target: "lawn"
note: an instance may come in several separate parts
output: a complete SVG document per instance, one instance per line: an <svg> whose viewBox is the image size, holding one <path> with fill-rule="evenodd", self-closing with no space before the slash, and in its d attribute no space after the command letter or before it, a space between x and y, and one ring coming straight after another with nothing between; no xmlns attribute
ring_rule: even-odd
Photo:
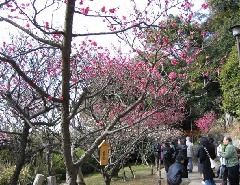
<svg viewBox="0 0 240 185"><path fill-rule="evenodd" d="M111 182L111 185L150 185L157 184L158 176L157 177L156 172L155 170L152 176L151 172L151 168L149 166L143 165L136 165L138 166L133 166L132 168L135 172L135 178L133 178L129 168L127 168L126 166L125 171L127 178L127 179L124 183L122 176L122 169L119 174L119 178L113 178ZM86 183L86 185L105 185L103 178L101 174L91 174L93 175L89 175L84 178Z"/></svg>

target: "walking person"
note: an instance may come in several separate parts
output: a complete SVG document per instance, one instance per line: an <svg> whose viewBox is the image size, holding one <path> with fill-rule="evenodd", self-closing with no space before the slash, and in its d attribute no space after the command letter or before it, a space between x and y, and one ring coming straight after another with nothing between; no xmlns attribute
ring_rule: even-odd
<svg viewBox="0 0 240 185"><path fill-rule="evenodd" d="M188 167L187 168L189 173L191 173L193 169L193 159L194 155L193 144L191 141L191 138L190 137L186 137L187 152L188 163Z"/></svg>
<svg viewBox="0 0 240 185"><path fill-rule="evenodd" d="M169 168L169 173L167 175L167 179L168 185L187 185L191 182L190 179L187 178L187 171L184 165L184 156L178 155L176 158L175 164L174 162Z"/></svg>
<svg viewBox="0 0 240 185"><path fill-rule="evenodd" d="M200 157L199 159L200 155L200 151L202 147L203 148L203 146L202 146L200 141L201 139L200 137L198 140L198 145L195 151L195 152L197 159L198 167L198 171L200 174L202 178L202 184L205 184L203 174L203 164L200 163Z"/></svg>
<svg viewBox="0 0 240 185"><path fill-rule="evenodd" d="M161 143L161 164L163 164L164 154L163 153L164 143Z"/></svg>
<svg viewBox="0 0 240 185"><path fill-rule="evenodd" d="M212 168L211 167L210 158L215 160L216 156L215 152L212 151L212 147L209 141L206 137L202 137L200 140L200 144L204 147L200 147L199 150L199 158L200 162L203 166L203 175L204 181L206 185L216 185L214 179L215 175Z"/></svg>
<svg viewBox="0 0 240 185"><path fill-rule="evenodd" d="M187 169L188 163L187 151L187 147L186 142L184 137L179 137L178 140L178 144L176 148L176 156L180 155L184 157L184 165L186 169L187 173L187 177L188 177L188 173Z"/></svg>
<svg viewBox="0 0 240 185"><path fill-rule="evenodd" d="M170 145L171 148L173 148L174 152L172 156L175 162L176 158L176 145L174 141L172 141Z"/></svg>
<svg viewBox="0 0 240 185"><path fill-rule="evenodd" d="M168 173L169 167L173 164L175 160L173 156L174 152L174 149L170 146L170 142L166 142L164 143L163 154L164 152L163 162L165 169L166 173Z"/></svg>
<svg viewBox="0 0 240 185"><path fill-rule="evenodd" d="M214 153L215 155L215 159L216 157L216 151L214 141L215 140L211 137L206 138L208 139L209 143L209 148L208 149L210 153ZM211 165L213 169L218 170L219 169L219 165L218 167L217 162L215 166L213 163L213 166L211 162Z"/></svg>
<svg viewBox="0 0 240 185"><path fill-rule="evenodd" d="M223 140L219 141L218 140L218 144L216 154L218 158L219 156L220 166L218 170L217 169L217 174L216 178L221 178L222 180L222 163L223 161L221 157L220 158L220 153L224 150L222 149L223 141Z"/></svg>
<svg viewBox="0 0 240 185"><path fill-rule="evenodd" d="M223 144L223 140L221 140L220 143L217 148L217 156L219 157L221 165L218 171L218 172L217 176L222 179L222 184L220 185L227 185L227 176L228 172L226 166L226 159L220 155L225 151L226 146Z"/></svg>
<svg viewBox="0 0 240 185"><path fill-rule="evenodd" d="M153 145L153 149L155 160L155 165L157 168L157 172L159 169L159 163L161 159L161 144L160 143L156 143Z"/></svg>
<svg viewBox="0 0 240 185"><path fill-rule="evenodd" d="M234 145L232 143L232 139L230 137L226 136L225 135L223 142L224 145L226 145L225 151L220 154L220 156L225 158L226 160L226 165L228 172L228 176L229 184L232 185L239 185L239 164L238 159L237 152Z"/></svg>

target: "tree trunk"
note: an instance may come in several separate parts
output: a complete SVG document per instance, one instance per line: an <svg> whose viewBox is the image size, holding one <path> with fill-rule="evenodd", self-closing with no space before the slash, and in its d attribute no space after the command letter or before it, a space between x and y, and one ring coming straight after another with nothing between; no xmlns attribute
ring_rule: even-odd
<svg viewBox="0 0 240 185"><path fill-rule="evenodd" d="M105 185L110 185L111 181L111 175L108 174L107 171L104 166L101 166L101 171L104 179Z"/></svg>
<svg viewBox="0 0 240 185"><path fill-rule="evenodd" d="M17 159L16 163L16 167L13 174L11 178L10 185L17 185L18 183L18 179L23 166L24 166L25 160L25 152L27 145L27 140L29 133L30 126L25 122L24 124L23 131L21 135L20 149L19 156Z"/></svg>
<svg viewBox="0 0 240 185"><path fill-rule="evenodd" d="M52 167L51 156L51 152L50 154L49 149L46 153L47 168L47 174L48 176L52 176Z"/></svg>
<svg viewBox="0 0 240 185"><path fill-rule="evenodd" d="M120 165L120 163L118 163L113 167L112 171L112 175L111 173L112 177L113 177L117 178L118 176L119 171L121 170Z"/></svg>
<svg viewBox="0 0 240 185"><path fill-rule="evenodd" d="M86 185L85 181L84 180L81 167L80 167L78 171L77 178L77 184L80 185Z"/></svg>
<svg viewBox="0 0 240 185"><path fill-rule="evenodd" d="M70 67L71 59L70 61L71 49L72 36L73 22L73 18L75 7L75 0L67 0L66 3L65 21L64 26L64 32L63 37L64 37L62 45L62 95L63 99L62 104L62 108L61 113L62 111L61 120L61 125L62 143L63 153L66 169L68 176L68 177L67 181L68 185L77 185L77 172L78 170L76 166L74 165L73 160L71 153L71 140L69 128L70 122L69 116L70 114L70 108L69 104L70 98L70 77L71 79Z"/></svg>
<svg viewBox="0 0 240 185"><path fill-rule="evenodd" d="M110 185L111 183L111 177L107 175L106 175L104 179L105 181L105 185Z"/></svg>
<svg viewBox="0 0 240 185"><path fill-rule="evenodd" d="M53 176L52 171L52 154L48 148L46 148L46 156L47 170L47 176ZM49 136L50 136L49 131L50 130L46 129L46 133L49 146L50 145L52 144L52 141Z"/></svg>
<svg viewBox="0 0 240 185"><path fill-rule="evenodd" d="M74 173L74 169L73 171L69 171L68 169L69 173L71 173L71 175L68 175L68 179L66 181L68 185L77 185L77 181L76 183L77 179L77 173Z"/></svg>

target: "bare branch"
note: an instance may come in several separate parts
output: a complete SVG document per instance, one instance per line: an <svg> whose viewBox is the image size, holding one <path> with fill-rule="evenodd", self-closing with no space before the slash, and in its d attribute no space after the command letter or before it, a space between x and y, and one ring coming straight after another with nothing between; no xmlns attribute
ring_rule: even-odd
<svg viewBox="0 0 240 185"><path fill-rule="evenodd" d="M62 48L61 44L59 44L51 40L46 40L32 33L30 30L26 29L15 22L7 18L1 17L0 16L0 21L4 21L10 24L26 33L35 39L41 42L52 46L57 48L62 49Z"/></svg>
<svg viewBox="0 0 240 185"><path fill-rule="evenodd" d="M5 5L12 1L13 0L5 0L5 2L1 3L0 4L0 8Z"/></svg>
<svg viewBox="0 0 240 185"><path fill-rule="evenodd" d="M16 62L4 54L2 53L0 53L1 54L5 56L6 57L0 57L0 59L2 62L6 62L10 64L12 67L18 74L20 76L40 94L46 98L50 97L50 95L46 93L43 89L36 85L26 74L26 73L23 72L16 63ZM57 102L61 103L63 101L61 100L53 97L51 100L55 102Z"/></svg>
<svg viewBox="0 0 240 185"><path fill-rule="evenodd" d="M115 30L117 31L101 32L90 33L80 34L73 34L73 37L86 36L102 35L113 35L125 32L131 29L135 28L139 28L143 29L148 28L160 28L162 29L166 27L161 27L158 25L150 25L145 22L141 22L132 26L127 27L123 29Z"/></svg>

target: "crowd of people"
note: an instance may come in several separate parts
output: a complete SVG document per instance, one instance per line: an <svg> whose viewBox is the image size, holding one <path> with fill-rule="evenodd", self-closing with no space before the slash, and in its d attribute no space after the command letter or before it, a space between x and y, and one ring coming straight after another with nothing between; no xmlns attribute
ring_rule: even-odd
<svg viewBox="0 0 240 185"><path fill-rule="evenodd" d="M168 185L187 185L192 181L188 178L188 174L193 172L193 168L194 158L197 158L198 171L202 178L202 184L209 185L216 185L214 178L221 178L221 185L239 185L239 175L240 171L239 154L237 153L237 149L232 143L232 139L226 135L221 142L220 140L217 148L214 143L214 139L210 137L202 137L198 139L198 145L194 146L193 142L192 142L190 137L179 137L176 142L167 140L162 143L162 145L158 144L158 151L154 153L158 155L158 160L161 160L166 172ZM215 159L220 164L219 167L211 165ZM215 167L218 169L213 169Z"/></svg>

